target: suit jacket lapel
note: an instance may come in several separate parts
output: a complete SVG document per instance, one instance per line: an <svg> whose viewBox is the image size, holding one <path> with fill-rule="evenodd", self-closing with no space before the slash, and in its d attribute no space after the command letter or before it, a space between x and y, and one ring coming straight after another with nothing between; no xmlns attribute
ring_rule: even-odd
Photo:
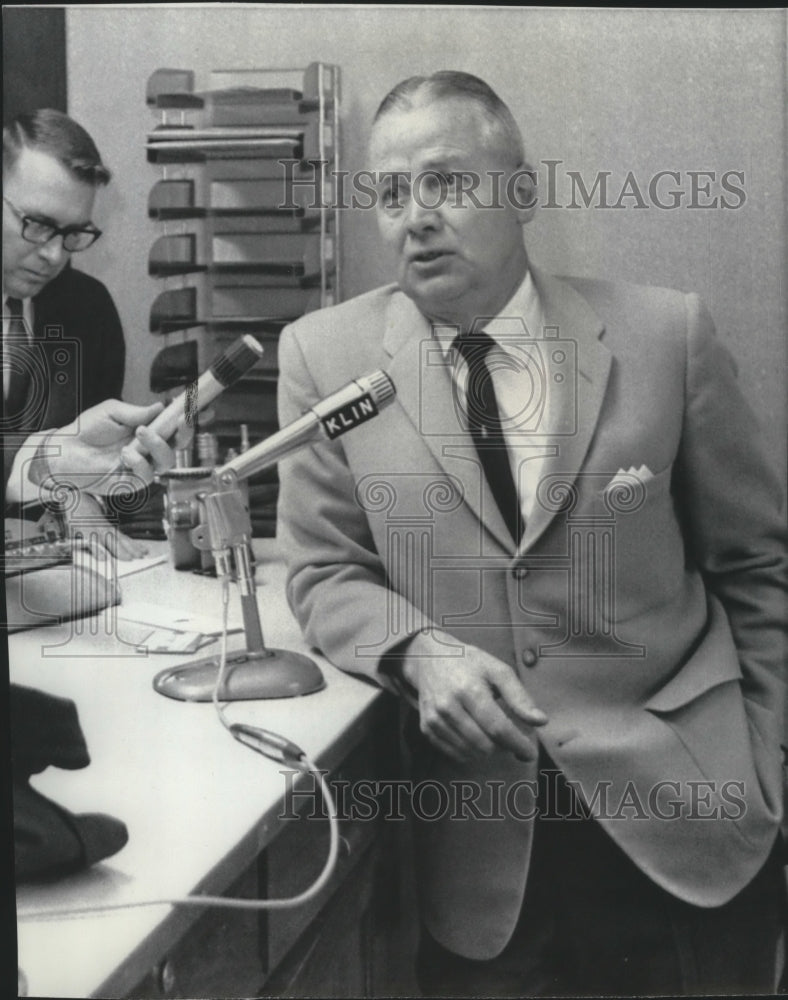
<svg viewBox="0 0 788 1000"><path fill-rule="evenodd" d="M574 391L553 391L547 439L553 453L544 460L541 479L542 484L527 523L520 551L531 549L558 511L549 500L549 485L557 477L568 489L574 485L596 427L607 384L611 360L610 353L599 339L603 331L603 324L584 298L569 284L532 266L531 271L540 297L546 328L557 328L558 339L566 344L559 349L575 353Z"/></svg>

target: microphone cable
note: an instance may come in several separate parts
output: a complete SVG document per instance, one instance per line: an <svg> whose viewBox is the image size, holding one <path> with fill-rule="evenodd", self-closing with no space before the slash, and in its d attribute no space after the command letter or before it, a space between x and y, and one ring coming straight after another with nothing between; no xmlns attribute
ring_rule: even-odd
<svg viewBox="0 0 788 1000"><path fill-rule="evenodd" d="M299 747L277 734L251 726L228 722L225 712L227 704L220 704L219 693L226 673L229 595L229 577L224 577L222 583L222 612L223 626L219 667L217 678L212 694L212 702L221 723L235 739L256 752L292 766L317 778L326 808L329 824L329 846L327 858L322 870L310 886L295 896L269 899L259 898L255 899L196 894L177 897L165 897L119 903L98 904L79 907L62 907L38 909L23 909L17 912L17 921L26 922L83 918L97 914L159 905L205 907L254 911L296 908L311 900L321 892L335 872L339 851L339 824L335 803L325 776Z"/></svg>

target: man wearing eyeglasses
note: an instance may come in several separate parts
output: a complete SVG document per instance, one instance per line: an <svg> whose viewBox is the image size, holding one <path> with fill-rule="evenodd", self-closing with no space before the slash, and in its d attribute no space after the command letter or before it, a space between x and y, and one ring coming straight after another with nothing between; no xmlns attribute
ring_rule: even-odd
<svg viewBox="0 0 788 1000"><path fill-rule="evenodd" d="M29 500L31 463L45 441L37 432L50 432L48 449L65 474L79 475L87 469L111 468L123 446L134 437L135 428L150 421L158 408L133 406L119 401L124 377L125 347L120 320L111 296L101 282L69 266L72 256L91 247L102 234L92 221L96 191L111 178L91 137L80 125L61 112L45 109L17 117L3 132L3 440L6 501ZM172 464L172 450L143 426L136 436L147 447L148 459L128 451L130 466L140 481L150 481L154 468ZM145 554L144 545L113 532L113 546L118 556L129 558ZM81 508L100 518L97 504L86 494Z"/></svg>

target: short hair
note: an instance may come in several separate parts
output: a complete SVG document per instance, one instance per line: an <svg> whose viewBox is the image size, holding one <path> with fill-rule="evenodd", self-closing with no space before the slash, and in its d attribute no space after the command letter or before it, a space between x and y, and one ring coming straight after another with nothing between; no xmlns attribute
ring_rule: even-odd
<svg viewBox="0 0 788 1000"><path fill-rule="evenodd" d="M382 100L373 119L373 126L386 114L395 110L407 110L428 105L442 99L457 98L473 102L485 112L484 126L495 131L519 163L524 163L526 159L522 134L512 113L505 103L485 81L469 73L451 70L440 70L428 76L412 76L398 83Z"/></svg>
<svg viewBox="0 0 788 1000"><path fill-rule="evenodd" d="M3 173L10 171L16 163L23 149L28 148L49 154L65 167L75 178L94 187L106 185L111 177L111 172L103 163L94 141L84 128L64 113L53 109L40 109L19 115L3 130Z"/></svg>

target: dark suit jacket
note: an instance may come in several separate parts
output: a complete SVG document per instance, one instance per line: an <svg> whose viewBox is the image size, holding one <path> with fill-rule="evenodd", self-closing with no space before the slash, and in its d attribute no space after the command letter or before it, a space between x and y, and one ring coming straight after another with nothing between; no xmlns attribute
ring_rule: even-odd
<svg viewBox="0 0 788 1000"><path fill-rule="evenodd" d="M72 422L80 412L108 398L120 398L123 385L125 362L125 345L119 316L108 291L102 282L68 266L33 299L35 357L34 397L29 407L29 419L18 433L6 435L3 443L4 457L4 484L8 481L14 458L27 435L40 430L62 427Z"/></svg>
<svg viewBox="0 0 788 1000"><path fill-rule="evenodd" d="M473 443L459 416L450 373L423 317L396 285L382 288L331 309L307 315L283 332L280 345L280 419L286 423L355 376L383 367L397 386L397 399L382 414L336 440L301 450L280 463L280 536L289 559L288 598L309 640L338 665L390 687L381 659L410 636L442 629L447 670L462 670L462 642L481 647L512 667L549 720L538 737L567 778L577 781L607 832L652 880L690 903L714 907L732 898L758 871L772 848L782 813L781 751L785 705L785 554L781 491L763 453L756 423L737 385L734 367L697 295L583 279L557 279L533 269L546 320L543 357L553 363L549 422L534 435L547 452L538 493L518 552L480 471ZM455 952L480 960L499 954L513 931L523 898L532 834L526 781L535 779L535 768L502 751L461 767L422 738L416 719L410 731L414 777L443 785L449 806L417 826L417 860L424 918L433 936ZM643 466L649 475L606 489L619 471ZM479 800L455 813L459 795L477 789Z"/></svg>

